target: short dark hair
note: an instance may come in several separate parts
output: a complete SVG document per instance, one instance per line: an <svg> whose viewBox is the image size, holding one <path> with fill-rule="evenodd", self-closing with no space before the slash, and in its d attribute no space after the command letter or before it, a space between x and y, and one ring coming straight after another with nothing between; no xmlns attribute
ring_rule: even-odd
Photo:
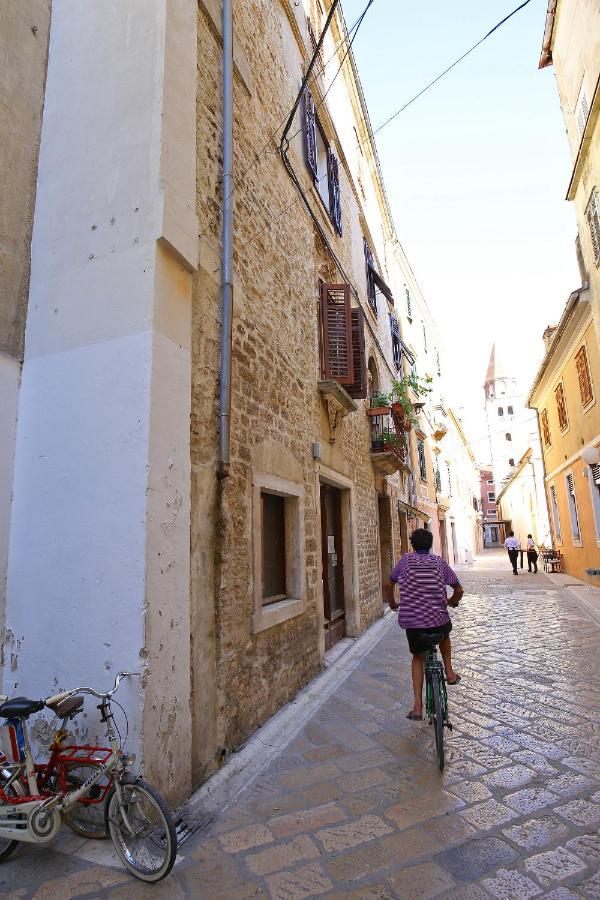
<svg viewBox="0 0 600 900"><path fill-rule="evenodd" d="M433 543L433 536L432 532L424 528L419 528L414 530L410 537L410 541L412 546L415 551L424 550L430 550Z"/></svg>
<svg viewBox="0 0 600 900"><path fill-rule="evenodd" d="M509 538L510 537L514 536L514 531L509 531L508 534Z"/></svg>
<svg viewBox="0 0 600 900"><path fill-rule="evenodd" d="M528 534L527 536L528 538L532 538L532 534Z"/></svg>

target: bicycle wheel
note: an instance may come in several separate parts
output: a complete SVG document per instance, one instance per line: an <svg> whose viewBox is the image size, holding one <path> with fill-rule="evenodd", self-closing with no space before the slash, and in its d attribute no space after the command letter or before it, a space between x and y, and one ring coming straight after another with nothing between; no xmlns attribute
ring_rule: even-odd
<svg viewBox="0 0 600 900"><path fill-rule="evenodd" d="M108 837L105 820L105 801L111 786L112 776L109 774L96 784L91 787L87 795L75 804L63 817L65 824L74 832L80 836L92 839L104 839ZM101 766L90 762L82 763L73 762L64 764L64 771L67 791L73 791L80 787Z"/></svg>
<svg viewBox="0 0 600 900"><path fill-rule="evenodd" d="M4 788L6 782L10 776L0 770L0 785L4 789L6 794L10 796L20 797L25 796L25 789L19 781L15 781L10 787ZM0 839L0 862L3 861L16 849L20 842L19 841L6 838L7 839ZM0 811L4 805L0 804Z"/></svg>
<svg viewBox="0 0 600 900"><path fill-rule="evenodd" d="M444 725L442 707L442 701L440 687L440 682L438 678L434 678L432 683L434 712L433 718L433 722L435 730L435 738L436 748L440 771L443 771L445 762L444 753Z"/></svg>
<svg viewBox="0 0 600 900"><path fill-rule="evenodd" d="M107 828L119 857L132 874L146 882L156 882L167 876L173 867L177 850L177 839L170 812L160 794L141 779L120 782L121 804L116 788L112 789L106 805Z"/></svg>

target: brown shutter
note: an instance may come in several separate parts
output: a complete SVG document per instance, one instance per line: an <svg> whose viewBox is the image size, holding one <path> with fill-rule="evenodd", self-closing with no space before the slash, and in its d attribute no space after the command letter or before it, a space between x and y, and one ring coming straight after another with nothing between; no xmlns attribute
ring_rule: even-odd
<svg viewBox="0 0 600 900"><path fill-rule="evenodd" d="M582 406L586 406L592 400L593 394L591 384L591 380L585 346L582 346L577 353L575 358Z"/></svg>
<svg viewBox="0 0 600 900"><path fill-rule="evenodd" d="M354 382L346 387L347 392L353 399L366 399L368 390L367 370L364 334L364 314L361 308L353 308L351 311L352 327L352 347L354 371Z"/></svg>
<svg viewBox="0 0 600 900"><path fill-rule="evenodd" d="M542 426L543 438L545 446L551 446L551 438L549 426L548 415L547 409L544 409L541 414L541 422Z"/></svg>
<svg viewBox="0 0 600 900"><path fill-rule="evenodd" d="M331 284L323 283L321 289L321 307L323 342L324 375L326 379L333 379L344 385L348 385L354 383L354 376L350 295L350 286L346 284Z"/></svg>

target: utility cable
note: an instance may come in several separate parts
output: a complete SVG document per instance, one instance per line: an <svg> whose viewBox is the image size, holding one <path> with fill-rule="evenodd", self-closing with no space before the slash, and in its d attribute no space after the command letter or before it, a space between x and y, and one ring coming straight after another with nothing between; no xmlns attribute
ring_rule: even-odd
<svg viewBox="0 0 600 900"><path fill-rule="evenodd" d="M361 145L368 142L384 128L393 121L404 111L418 99L429 90L454 68L490 37L503 25L510 19L531 2L531 0L525 0L523 2L494 26L478 41L408 101L399 109L374 130L362 143Z"/></svg>

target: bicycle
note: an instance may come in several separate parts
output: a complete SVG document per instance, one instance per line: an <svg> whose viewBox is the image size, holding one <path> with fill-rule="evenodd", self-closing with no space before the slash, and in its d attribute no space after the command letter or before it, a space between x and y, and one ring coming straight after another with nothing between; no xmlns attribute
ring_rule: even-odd
<svg viewBox="0 0 600 900"><path fill-rule="evenodd" d="M111 708L111 701L122 679L138 673L121 672L116 677L113 689L103 694L90 687L80 687L39 701L20 697L0 703L0 716L6 718L10 734L11 764L5 752L0 760L0 861L6 859L20 842L44 844L54 839L60 829L62 817L71 815L83 806L102 808L105 832L110 836L118 856L132 874L146 882L156 882L167 876L174 865L177 848L177 839L170 812L159 793L139 777L132 776L129 771L135 757L124 753ZM81 710L84 701L80 694L88 694L99 699L100 721L105 725L110 747L71 744L66 746L64 726L55 736L50 761L36 765L33 760L26 723L29 716L47 707L63 718L63 724ZM73 766L93 771L88 777L73 777Z"/></svg>
<svg viewBox="0 0 600 900"><path fill-rule="evenodd" d="M445 679L443 666L437 655L437 645L446 636L442 633L434 633L430 634L423 634L420 639L424 643L430 644L426 651L424 668L425 672L426 704L425 713L429 720L429 725L434 724L435 743L440 772L444 770L445 761L444 744L444 728L453 729L448 717L448 705Z"/></svg>

